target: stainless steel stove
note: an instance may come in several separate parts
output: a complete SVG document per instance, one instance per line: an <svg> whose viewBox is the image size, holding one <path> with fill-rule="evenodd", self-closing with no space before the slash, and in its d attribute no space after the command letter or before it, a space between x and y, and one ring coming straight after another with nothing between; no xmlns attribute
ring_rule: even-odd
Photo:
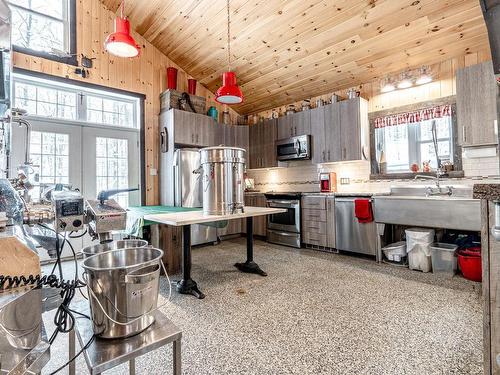
<svg viewBox="0 0 500 375"><path fill-rule="evenodd" d="M267 201L267 206L275 208L283 208L287 210L285 213L273 214L268 216L267 227L267 238L269 242L275 243L298 248L301 247L301 192L269 192L265 194Z"/></svg>

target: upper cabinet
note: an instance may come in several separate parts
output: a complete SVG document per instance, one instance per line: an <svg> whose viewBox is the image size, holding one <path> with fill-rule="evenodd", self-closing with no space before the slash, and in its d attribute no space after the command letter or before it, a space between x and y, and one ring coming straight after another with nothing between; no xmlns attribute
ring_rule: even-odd
<svg viewBox="0 0 500 375"><path fill-rule="evenodd" d="M465 147L498 144L497 115L497 107L496 103L497 89L491 61L471 66L457 71L456 83L457 89L457 110L458 132L458 143Z"/></svg>
<svg viewBox="0 0 500 375"><path fill-rule="evenodd" d="M269 119L249 126L249 156L247 162L248 167L251 169L277 167L277 162L275 143L277 139L277 120L273 119Z"/></svg>
<svg viewBox="0 0 500 375"><path fill-rule="evenodd" d="M211 145L212 138L211 129L216 125L213 119L205 115L188 112L176 109L171 109L160 114L160 131L163 137L167 137L173 144L202 147ZM162 137L162 143L167 141Z"/></svg>
<svg viewBox="0 0 500 375"><path fill-rule="evenodd" d="M223 145L244 148L248 153L249 147L249 126L226 125L217 123L210 117L205 115L188 112L176 109L171 109L160 114L160 139L162 152L176 145L181 146L187 146L202 147Z"/></svg>
<svg viewBox="0 0 500 375"><path fill-rule="evenodd" d="M311 110L310 122L312 141L312 157L314 163L319 163L356 160L366 160L368 156L369 134L368 111L367 100L360 98L352 99L334 103Z"/></svg>
<svg viewBox="0 0 500 375"><path fill-rule="evenodd" d="M303 111L284 116L278 118L277 123L277 139L279 140L311 133L311 112L312 111L308 110Z"/></svg>

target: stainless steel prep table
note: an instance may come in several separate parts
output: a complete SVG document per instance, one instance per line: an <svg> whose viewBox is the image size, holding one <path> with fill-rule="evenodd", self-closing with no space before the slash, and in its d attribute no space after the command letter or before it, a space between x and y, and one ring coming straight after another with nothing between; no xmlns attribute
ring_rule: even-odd
<svg viewBox="0 0 500 375"><path fill-rule="evenodd" d="M134 336L121 339L102 339L96 338L88 348L83 353L89 370L91 375L96 375L126 362L129 362L129 374L135 374L135 359L140 356L154 350L171 343L173 344L173 375L181 375L181 345L182 331L169 320L164 313L157 310L154 313L155 321L152 325L142 332ZM74 329L69 333L69 358L75 357L75 334L78 339L81 347L84 347L91 339L94 334L91 320L81 316L76 318ZM78 311L82 313L89 314L89 309L88 302L82 301L73 307ZM70 364L69 371L70 375L75 375L75 361Z"/></svg>
<svg viewBox="0 0 500 375"><path fill-rule="evenodd" d="M254 273L263 276L268 276L253 260L253 217L287 212L283 209L260 207L245 207L243 213L239 213L224 215L204 215L202 211L195 211L174 213L145 215L144 219L150 221L173 226L181 226L183 229L183 250L182 265L183 273L182 278L177 284L176 290L182 294L190 294L200 299L206 297L198 288L197 284L191 277L191 267L192 263L191 256L191 225L237 219L246 218L247 230L247 260L243 263L236 263L235 265L241 272Z"/></svg>

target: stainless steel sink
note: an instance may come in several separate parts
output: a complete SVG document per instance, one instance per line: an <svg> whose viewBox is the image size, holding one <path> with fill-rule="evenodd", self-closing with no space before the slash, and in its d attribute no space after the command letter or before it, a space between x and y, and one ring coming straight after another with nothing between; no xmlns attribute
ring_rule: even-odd
<svg viewBox="0 0 500 375"><path fill-rule="evenodd" d="M415 185L392 187L389 195L373 196L375 222L411 226L417 226L475 231L481 231L480 201L472 198L472 187L460 185L451 186L451 195L448 195L447 187L442 189L441 195L434 186L426 185ZM428 195L430 188L435 195Z"/></svg>

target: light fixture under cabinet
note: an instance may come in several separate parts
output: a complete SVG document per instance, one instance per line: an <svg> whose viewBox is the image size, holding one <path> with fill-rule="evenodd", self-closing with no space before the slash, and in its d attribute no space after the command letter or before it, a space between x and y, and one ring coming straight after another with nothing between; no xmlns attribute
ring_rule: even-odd
<svg viewBox="0 0 500 375"><path fill-rule="evenodd" d="M428 66L423 66L420 70L420 75L418 79L416 80L416 84L419 85L430 83L432 81L432 77L430 73L430 70Z"/></svg>
<svg viewBox="0 0 500 375"><path fill-rule="evenodd" d="M402 73L401 74L401 78L397 86L400 89L404 89L409 88L413 86L413 82L411 76L409 72L404 72Z"/></svg>

